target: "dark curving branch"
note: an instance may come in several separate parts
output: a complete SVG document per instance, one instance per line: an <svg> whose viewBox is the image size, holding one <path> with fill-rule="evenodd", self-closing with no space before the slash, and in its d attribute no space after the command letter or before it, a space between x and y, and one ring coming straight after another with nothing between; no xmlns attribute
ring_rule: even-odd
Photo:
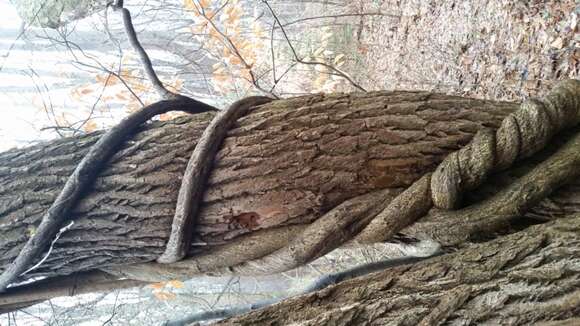
<svg viewBox="0 0 580 326"><path fill-rule="evenodd" d="M157 93L164 99L170 99L178 96L167 89L160 80L155 72L149 56L138 39L136 32L134 28L129 10L123 7L123 0L116 0L111 6L115 11L119 11L121 14L123 23L128 39L130 43L137 53L143 66L146 75L152 84Z"/></svg>
<svg viewBox="0 0 580 326"><path fill-rule="evenodd" d="M41 222L33 236L29 238L17 257L0 276L0 293L4 290L24 272L41 253L58 232L63 223L67 220L71 210L92 183L105 164L116 151L120 144L133 133L143 123L157 115L176 110L191 113L198 113L217 110L215 108L201 102L182 96L178 96L174 99L161 101L150 105L128 116L99 139L77 166L60 193L51 206L43 216Z"/></svg>

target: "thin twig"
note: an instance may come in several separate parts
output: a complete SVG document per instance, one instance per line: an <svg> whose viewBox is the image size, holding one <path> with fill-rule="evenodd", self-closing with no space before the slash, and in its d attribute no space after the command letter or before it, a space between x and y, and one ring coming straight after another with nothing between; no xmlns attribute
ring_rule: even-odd
<svg viewBox="0 0 580 326"><path fill-rule="evenodd" d="M274 49L274 28L276 23L275 20L274 20L272 24L270 42L270 46L272 65L272 70L274 86L277 83L276 70L275 56Z"/></svg>
<svg viewBox="0 0 580 326"><path fill-rule="evenodd" d="M247 61L241 53L237 47L230 38L217 27L211 18L206 15L205 10L194 1L192 1L199 15L205 19L217 33L221 36L220 40L232 53L236 55L241 62L244 68L247 70L251 80L249 82L254 85L254 87L265 94L268 94L276 99L280 98L277 95L263 88L259 83L260 79L256 77L251 65Z"/></svg>
<svg viewBox="0 0 580 326"><path fill-rule="evenodd" d="M281 30L287 43L290 48L295 60L300 63L308 65L319 65L331 70L335 72L340 76L345 79L349 82L356 88L364 92L368 92L364 88L357 83L345 73L333 66L326 63L313 61L307 61L300 59L286 32L276 14L272 8L266 0L261 0L268 8L274 18L280 27Z"/></svg>
<svg viewBox="0 0 580 326"><path fill-rule="evenodd" d="M81 130L84 125L90 121L93 116L94 113L97 105L100 101L105 91L110 79L112 75L112 74L109 73L97 98L94 102L89 113L85 119L81 122L79 126L75 128L77 130L72 134L74 135Z"/></svg>
<svg viewBox="0 0 580 326"><path fill-rule="evenodd" d="M327 19L347 17L353 17L376 16L384 16L392 18L400 18L400 15L385 14L383 13L378 12L374 13L368 13L346 14L327 15L319 16L314 16L302 18L286 23L277 28L286 27L299 23L312 20Z"/></svg>
<svg viewBox="0 0 580 326"><path fill-rule="evenodd" d="M67 39L65 34L59 33L63 40L60 40L49 37L45 38L47 39L60 44L64 45L74 59L73 64L103 72L115 76L125 87L131 94L142 106L146 106L144 103L131 87L127 83L124 79L120 73L121 66L118 67L118 72L113 71L108 68L104 65L96 58L88 54L77 44ZM82 56L94 62L96 66L81 61L76 54L73 49L73 47L82 54ZM80 69L80 67L76 67Z"/></svg>

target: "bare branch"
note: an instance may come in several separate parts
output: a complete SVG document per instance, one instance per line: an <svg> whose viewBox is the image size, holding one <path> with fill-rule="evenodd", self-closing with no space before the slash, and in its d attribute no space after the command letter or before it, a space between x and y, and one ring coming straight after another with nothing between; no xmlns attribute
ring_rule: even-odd
<svg viewBox="0 0 580 326"><path fill-rule="evenodd" d="M125 29L127 35L130 43L138 54L144 69L146 75L159 95L164 99L171 99L176 97L177 95L166 89L166 88L160 80L154 70L151 60L139 41L131 19L131 15L128 9L124 8L122 0L117 0L111 7L116 11L120 11Z"/></svg>
<svg viewBox="0 0 580 326"><path fill-rule="evenodd" d="M145 104L120 74L121 65L120 64L117 72L111 70L104 65L96 58L88 54L77 44L67 39L66 35L64 33L60 33L62 40L55 39L50 37L46 38L52 41L64 45L74 59L73 64L103 72L115 76L141 105L144 106ZM73 49L73 48L80 52L82 56L94 62L96 66L81 61Z"/></svg>
<svg viewBox="0 0 580 326"><path fill-rule="evenodd" d="M48 299L61 296L74 296L80 294L95 292L102 292L113 289L136 287L148 284L148 282L138 281L126 279L119 279L106 273L99 271L90 271L70 275L44 279L33 283L12 287L2 294L2 298L0 301L0 313L23 308Z"/></svg>
<svg viewBox="0 0 580 326"><path fill-rule="evenodd" d="M361 91L366 92L366 89L365 89L357 83L345 73L333 66L322 62L306 61L300 58L299 57L286 32L276 14L269 4L267 0L261 0L268 8L276 21L280 27L281 30L287 43L290 48L295 60L300 63L308 65L318 65L323 66L330 70L336 72L340 76L348 81L352 85L356 88Z"/></svg>
<svg viewBox="0 0 580 326"><path fill-rule="evenodd" d="M194 1L192 1L196 9L200 16L204 18L221 37L220 41L239 59L244 67L248 72L250 76L249 82L254 85L254 87L262 92L271 96L276 99L280 98L277 95L263 88L259 83L260 78L256 78L252 65L249 64L240 51L230 38L218 28L218 26L214 23L212 18L215 17L215 13L212 17L208 17L205 12L205 10ZM219 9L220 11L227 3L227 2Z"/></svg>

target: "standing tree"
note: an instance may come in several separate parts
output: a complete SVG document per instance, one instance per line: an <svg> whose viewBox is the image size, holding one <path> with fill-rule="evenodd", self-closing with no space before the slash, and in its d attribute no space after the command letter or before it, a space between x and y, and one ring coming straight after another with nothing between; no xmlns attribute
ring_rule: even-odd
<svg viewBox="0 0 580 326"><path fill-rule="evenodd" d="M283 272L301 266L339 247L363 245L394 240L428 239L437 244L432 250L440 255L348 281L222 323L243 324L285 324L290 323L347 325L356 324L439 324L446 321L527 324L540 321L556 321L573 324L580 311L579 273L580 187L580 81L564 80L544 98L520 103L478 100L427 92L373 92L322 94L280 99L253 97L237 102L216 114L213 107L168 89L159 78L133 27L129 11L117 0L111 8L122 16L128 38L139 55L147 77L162 99L132 114L111 130L57 140L23 149L15 149L0 154L0 290L0 312L12 311L67 292L84 293L211 274L259 275ZM252 84L265 91L235 42L221 36ZM195 114L171 120L144 124L151 117L176 109ZM302 60L294 53L298 62L323 66L363 89L340 70L326 63ZM204 1L193 2L194 10L213 24ZM283 25L265 1L284 36Z"/></svg>

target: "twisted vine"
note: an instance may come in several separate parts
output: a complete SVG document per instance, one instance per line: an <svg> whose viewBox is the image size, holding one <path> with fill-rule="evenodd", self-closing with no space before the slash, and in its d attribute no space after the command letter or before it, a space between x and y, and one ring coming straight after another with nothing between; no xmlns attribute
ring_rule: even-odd
<svg viewBox="0 0 580 326"><path fill-rule="evenodd" d="M298 236L283 237L262 253L239 252L235 259L238 263L233 265L228 261L211 260L204 256L181 259L186 255L195 222L195 214L201 198L203 183L209 172L210 162L230 125L253 106L270 102L269 98L257 97L239 101L215 117L204 133L188 164L181 187L170 239L165 252L157 261L170 265L151 263L124 266L123 271L106 270L111 273L137 279L167 275L185 277L200 273L217 274L231 273L242 274L270 274L294 268L318 257L347 242L367 243L387 240L393 235L427 214L432 207L447 209L459 207L462 193L476 188L493 172L508 168L516 161L532 155L545 146L556 133L580 123L580 81L571 80L560 83L544 100L530 100L523 103L520 109L507 117L497 131L481 130L469 145L449 155L432 174L426 174L403 192L388 189L353 198L334 208L306 227L297 227ZM96 175L97 171L123 139L139 125L154 115L173 109L196 113L213 109L187 97L157 103L124 120L101 138L77 167L59 196L45 215L36 233L31 237L15 260L0 277L0 289L5 289L38 255L66 218L66 214L80 197L82 192ZM521 198L509 199L510 191L497 195L496 201L509 200L514 203L511 215L520 213L533 201L541 199L572 176L579 174L580 169L574 169L580 162L580 157L567 162L560 157L545 163L551 172L555 166L562 167L567 171L544 183L541 189ZM560 151L578 154L580 141L574 140ZM513 185L522 188L522 181ZM223 251L236 250L231 246Z"/></svg>
<svg viewBox="0 0 580 326"><path fill-rule="evenodd" d="M154 116L175 110L195 114L214 110L216 108L184 96L179 96L174 99L160 101L150 105L128 116L108 131L94 144L69 177L60 193L41 219L40 223L35 232L27 241L15 259L3 272L0 276L0 292L4 292L8 285L18 278L46 248L47 244L53 239L69 216L71 211L102 169L105 162L112 157L121 143L141 125Z"/></svg>
<svg viewBox="0 0 580 326"><path fill-rule="evenodd" d="M475 189L483 183L491 173L508 168L516 161L530 156L542 149L556 133L580 123L580 80L568 80L562 82L543 100L529 100L524 102L519 109L505 118L499 128L494 132L487 129L480 130L468 145L446 157L432 175L427 174L406 190L382 212L357 236L357 241L366 242L383 241L400 230L401 221L412 222L427 213L431 207L446 209L457 208L461 201L461 195L467 191ZM387 235L384 230L390 230ZM390 227L394 223L399 225Z"/></svg>
<svg viewBox="0 0 580 326"><path fill-rule="evenodd" d="M438 167L433 174L426 174L407 189L393 199L387 191L378 192L349 200L333 209L318 219L287 245L263 257L219 270L218 273L255 274L270 274L284 271L297 267L323 255L346 242L371 243L387 240L404 228L427 214L432 207L447 209L458 207L462 192L474 189L483 183L490 173L510 167L516 161L531 156L545 146L556 133L580 123L580 80L562 81L545 99L525 101L517 111L505 118L500 127L495 133L486 129L479 131L468 145L448 156ZM521 198L512 198L512 215L519 213L531 203L544 197L573 176L580 175L580 141L574 139L561 150L562 154L555 159L557 166L561 166L564 173L558 173L540 187ZM504 201L512 195L512 191L495 200ZM554 165L553 161L548 160L539 169ZM378 196L378 200L368 201L364 196ZM371 221L366 226L356 225L361 220ZM576 154L571 160L564 159L571 154ZM374 206L368 202L380 203ZM535 181L524 179L527 183Z"/></svg>
<svg viewBox="0 0 580 326"><path fill-rule="evenodd" d="M240 100L234 103L226 109L219 112L205 129L189 159L179 190L175 212L172 223L172 230L164 252L156 261L167 264L177 262L185 257L190 246L196 218L203 194L203 190L211 169L211 164L216 154L228 131L236 120L247 113L249 108L270 102L271 98L260 96L252 96Z"/></svg>

